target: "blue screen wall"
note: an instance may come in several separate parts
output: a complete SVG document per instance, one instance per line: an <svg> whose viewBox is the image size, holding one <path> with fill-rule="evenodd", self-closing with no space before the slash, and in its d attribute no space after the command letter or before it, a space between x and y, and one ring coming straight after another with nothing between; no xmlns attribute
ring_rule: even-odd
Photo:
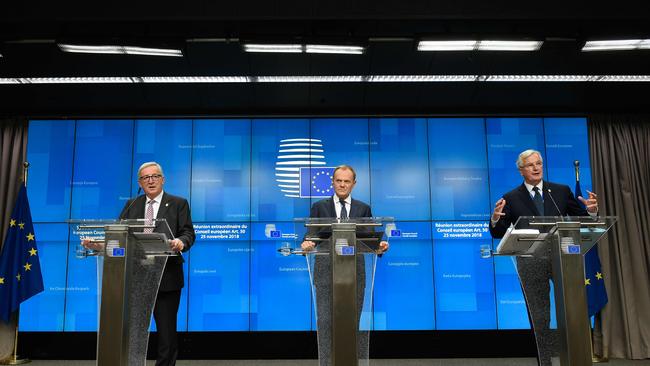
<svg viewBox="0 0 650 366"><path fill-rule="evenodd" d="M76 259L75 250L80 234L66 225L69 219L116 218L126 201L137 193L136 172L141 163L154 160L162 164L166 177L165 191L188 198L198 240L185 257L186 282L178 314L180 331L287 331L316 329L306 261L300 256L284 257L277 252L280 247L295 244L305 231L292 219L308 216L311 204L329 195L327 170L341 164L353 165L358 175L353 197L371 204L374 216L395 216L395 226L387 234L392 249L377 262L375 290L371 318L374 330L520 329L529 327L524 301L512 262L509 258L480 259L479 247L495 244L486 229L494 202L522 182L514 163L519 152L532 147L543 152L546 179L574 187L573 160L580 160L582 190L591 190L591 171L585 118L344 118L290 119L265 119L63 120L36 120L30 121L28 155L31 183L28 187L46 290L26 302L20 311L22 331L94 331L97 327L97 259Z"/></svg>

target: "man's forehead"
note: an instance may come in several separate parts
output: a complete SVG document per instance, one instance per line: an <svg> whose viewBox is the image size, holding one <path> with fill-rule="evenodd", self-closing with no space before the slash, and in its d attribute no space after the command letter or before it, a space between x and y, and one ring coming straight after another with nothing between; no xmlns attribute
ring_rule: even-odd
<svg viewBox="0 0 650 366"><path fill-rule="evenodd" d="M349 178L351 179L353 174L352 173L349 169L340 169L336 171L333 177L334 179L338 179Z"/></svg>
<svg viewBox="0 0 650 366"><path fill-rule="evenodd" d="M529 161L532 160L541 160L541 156L539 154L535 153L533 154L532 154L523 160Z"/></svg>
<svg viewBox="0 0 650 366"><path fill-rule="evenodd" d="M141 170L141 174L145 174L146 176L145 172L148 174L160 174L160 170L155 166L149 166L147 167L146 167Z"/></svg>

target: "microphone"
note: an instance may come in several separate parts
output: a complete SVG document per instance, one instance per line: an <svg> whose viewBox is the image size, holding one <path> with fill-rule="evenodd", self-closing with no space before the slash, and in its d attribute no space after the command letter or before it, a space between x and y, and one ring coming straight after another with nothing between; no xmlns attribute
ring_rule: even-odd
<svg viewBox="0 0 650 366"><path fill-rule="evenodd" d="M125 218L124 216L127 216L128 218L128 214L131 208L137 199L142 189L140 186L136 194L136 198L132 200L130 204L128 206L123 212L123 216L122 214L119 219L121 220Z"/></svg>
<svg viewBox="0 0 650 366"><path fill-rule="evenodd" d="M547 192L550 198L558 213L558 216L563 216L560 210L553 197L552 198L551 189L549 188L547 188Z"/></svg>

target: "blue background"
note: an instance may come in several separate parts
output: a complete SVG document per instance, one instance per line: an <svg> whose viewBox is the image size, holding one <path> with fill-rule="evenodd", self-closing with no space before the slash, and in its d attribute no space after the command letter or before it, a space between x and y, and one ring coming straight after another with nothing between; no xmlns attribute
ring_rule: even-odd
<svg viewBox="0 0 650 366"><path fill-rule="evenodd" d="M80 260L74 257L78 236L68 228L65 220L115 218L129 198L137 194L136 169L144 162L154 160L162 164L166 177L165 190L189 199L198 240L185 257L186 282L178 314L180 331L279 331L316 329L306 261L300 256L282 257L276 249L303 236L304 229L292 222L294 218L308 216L311 204L321 198L291 198L281 192L275 177L280 140L304 138L320 139L327 168L347 163L356 169L358 181L352 196L371 204L375 216L393 216L402 236L390 238L391 250L378 261L371 323L374 330L516 329L529 328L523 296L510 258L480 259L479 246L497 243L479 229L472 237L451 237L438 228L459 225L486 226L495 201L522 181L514 163L519 152L529 148L541 150L545 164L545 178L574 187L573 160L580 160L582 190L592 190L586 118L323 118L303 119L32 120L29 129L28 160L31 164L29 192L46 291L28 300L21 309L21 331L92 331L97 329L97 279L95 259ZM271 230L279 232L279 238L269 235ZM225 229L225 237L214 234Z"/></svg>

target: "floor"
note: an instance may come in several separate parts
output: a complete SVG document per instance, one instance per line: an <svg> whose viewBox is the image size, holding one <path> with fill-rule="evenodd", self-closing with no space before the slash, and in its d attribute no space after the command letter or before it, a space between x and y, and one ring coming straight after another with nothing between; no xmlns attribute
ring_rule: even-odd
<svg viewBox="0 0 650 366"><path fill-rule="evenodd" d="M488 359L484 358L482 359L372 359L369 366L485 366L536 366L536 360L532 358L496 358ZM179 360L176 365L181 366L265 366L269 365L274 366L318 366L317 360ZM36 366L91 366L95 365L95 361L83 360L32 360L31 365ZM603 366L650 366L650 359L644 360L629 360L613 359L606 363L602 363ZM154 366L153 361L149 361L146 366Z"/></svg>

